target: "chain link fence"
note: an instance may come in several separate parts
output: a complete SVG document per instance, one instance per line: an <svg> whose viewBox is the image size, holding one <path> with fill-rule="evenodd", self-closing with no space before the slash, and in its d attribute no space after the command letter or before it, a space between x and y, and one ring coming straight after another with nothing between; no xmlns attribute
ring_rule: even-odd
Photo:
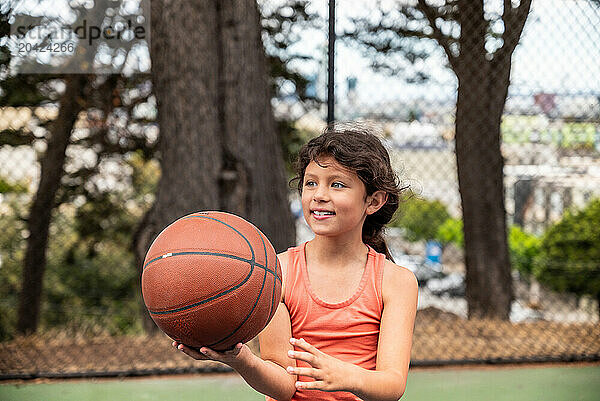
<svg viewBox="0 0 600 401"><path fill-rule="evenodd" d="M452 6L419 9L420 2L338 0L336 120L370 120L378 126L400 177L418 197L406 200L387 232L388 244L397 264L415 271L420 287L411 366L477 363L510 363L552 361L596 361L600 359L600 92L600 4L591 0L533 0L521 34L502 68L502 48L516 38L517 12L503 20L502 2L486 2L482 11L488 23L482 39L460 40L477 29L470 25L479 15L456 15ZM143 148L100 156L91 137L105 128L108 144L128 140L122 132L140 130L147 146L155 145L159 129L154 121L156 102L150 90L130 94L129 105L140 104L144 115L134 127L119 112L100 120L97 108L81 112L67 149L66 168L49 232L48 266L45 276L40 330L35 336L16 336L17 300L27 238L26 219L41 176L38 158L46 149L46 127L59 115L56 100L33 107L0 107L0 135L22 132L23 144L2 140L0 151L0 378L107 376L228 370L218 363L194 361L172 350L166 336L144 334L138 275L130 245L136 225L152 203L160 170L158 162ZM461 196L457 167L457 129L485 132L494 129L493 103L503 102L502 84L510 71L505 103L498 116L500 158L492 152L494 144L467 143L462 146L489 150L489 164L503 162L503 183L514 295L509 320L468 319ZM319 21L290 30L301 39L291 47L311 57L290 67L307 78L306 95L317 102L299 100L292 89L273 100L275 117L289 121L303 142L324 128L327 73L327 32ZM297 217L297 245L313 236L301 215L296 194L290 191L290 206ZM306 2L304 10L325 19L327 10L315 2ZM287 4L273 0L258 3L270 12ZM473 142L490 140L484 134L471 136ZM483 44L480 52L466 50ZM255 340L250 346L259 353ZM382 35L376 42L372 32Z"/></svg>
<svg viewBox="0 0 600 401"><path fill-rule="evenodd" d="M597 239L598 205L600 194L600 66L596 60L600 53L600 11L597 3L585 1L562 1L534 0L511 61L503 67L504 50L515 38L518 23L504 12L500 3L485 2L484 8L464 17L453 15L453 7L428 8L408 5L402 14L398 2L381 2L381 15L362 24L381 36L363 35L374 64L384 72L374 81L352 71L339 99L340 117L374 119L381 123L398 170L423 200L418 208L406 203L407 213L417 213L425 226L438 228L428 232L407 216L397 219L398 228L389 229L390 241L399 256L398 262L416 271L421 283L412 363L525 361L598 359L600 254L592 249L599 244ZM484 158L490 165L501 161L494 154L492 141L483 146L476 142L489 140L484 132L494 130L494 104L504 96L498 83L511 71L505 106L499 119L504 189L514 293L509 322L467 320L463 244L453 231L463 217L457 167L457 148L461 146L469 152L486 152ZM351 65L354 54L365 54L354 42L345 42L338 65ZM480 10L490 22L483 41L476 33ZM418 25L434 17L437 29ZM459 144L458 129L470 143ZM466 184L488 186L488 182Z"/></svg>

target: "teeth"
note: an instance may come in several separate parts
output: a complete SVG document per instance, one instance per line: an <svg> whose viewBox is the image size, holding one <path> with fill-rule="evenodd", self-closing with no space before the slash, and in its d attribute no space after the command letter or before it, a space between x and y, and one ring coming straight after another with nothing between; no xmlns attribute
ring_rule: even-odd
<svg viewBox="0 0 600 401"><path fill-rule="evenodd" d="M327 215L332 215L335 213L331 212L327 212L316 211L312 212L316 215L320 216Z"/></svg>

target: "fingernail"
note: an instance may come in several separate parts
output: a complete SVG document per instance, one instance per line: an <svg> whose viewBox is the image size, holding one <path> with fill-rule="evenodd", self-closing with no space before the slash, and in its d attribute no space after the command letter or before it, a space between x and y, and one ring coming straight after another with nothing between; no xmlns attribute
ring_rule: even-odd
<svg viewBox="0 0 600 401"><path fill-rule="evenodd" d="M294 351L290 351L292 350L288 351L288 356L293 357L294 355Z"/></svg>
<svg viewBox="0 0 600 401"><path fill-rule="evenodd" d="M208 351L204 348L200 348L200 352L203 354L206 354L207 352Z"/></svg>
<svg viewBox="0 0 600 401"><path fill-rule="evenodd" d="M288 365L287 370L289 373L293 373L294 371L293 367L289 366Z"/></svg>
<svg viewBox="0 0 600 401"><path fill-rule="evenodd" d="M294 344L296 341L296 339L294 338L290 338L290 343Z"/></svg>

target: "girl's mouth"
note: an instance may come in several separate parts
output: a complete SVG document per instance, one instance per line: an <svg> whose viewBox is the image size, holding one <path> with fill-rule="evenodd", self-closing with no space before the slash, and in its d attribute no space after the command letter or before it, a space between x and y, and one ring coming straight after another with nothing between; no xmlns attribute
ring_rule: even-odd
<svg viewBox="0 0 600 401"><path fill-rule="evenodd" d="M315 219L319 220L323 220L335 216L335 213L331 212L317 211L311 211L311 213Z"/></svg>

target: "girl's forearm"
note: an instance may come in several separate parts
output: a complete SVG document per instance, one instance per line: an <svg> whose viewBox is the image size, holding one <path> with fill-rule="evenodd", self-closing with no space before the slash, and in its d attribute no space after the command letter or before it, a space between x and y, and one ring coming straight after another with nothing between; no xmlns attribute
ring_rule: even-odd
<svg viewBox="0 0 600 401"><path fill-rule="evenodd" d="M257 391L270 397L279 400L290 400L295 392L294 377L287 373L284 368L273 362L264 360L253 354L248 361L238 364L232 364L231 367L236 370L249 385Z"/></svg>
<svg viewBox="0 0 600 401"><path fill-rule="evenodd" d="M356 368L351 376L353 384L349 390L364 401L395 401L401 398L405 390L406 381L399 372L392 370L379 371L375 370L368 370L355 365Z"/></svg>

